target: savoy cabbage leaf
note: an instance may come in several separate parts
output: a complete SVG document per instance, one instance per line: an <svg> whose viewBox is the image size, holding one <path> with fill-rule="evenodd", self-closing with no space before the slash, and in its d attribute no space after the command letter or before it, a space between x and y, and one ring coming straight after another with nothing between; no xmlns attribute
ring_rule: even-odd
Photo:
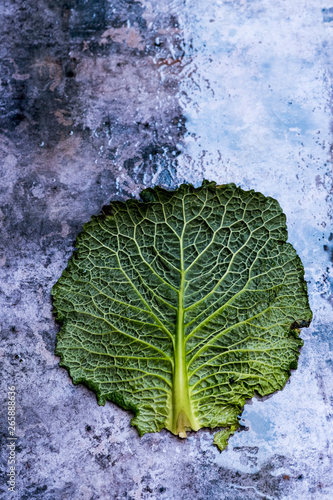
<svg viewBox="0 0 333 500"><path fill-rule="evenodd" d="M206 181L198 188L184 184L174 191L167 191L159 187L141 192L142 201L132 200L114 202L106 208L101 216L93 217L77 238L76 249L66 269L52 291L57 318L63 324L58 337L56 353L61 357L61 365L67 368L75 384L84 383L96 392L99 405L109 400L134 413L132 423L141 434L158 431L164 428L181 437L186 437L186 431L209 427L224 427L215 436L214 442L221 449L225 448L229 436L239 425L237 417L241 414L246 398L252 398L255 392L263 396L283 388L290 374L290 369L296 367L302 341L299 337L299 328L309 325L312 315L308 302L303 266L292 245L287 242L286 219L277 201L254 191L245 191L232 184L218 186L213 182Z"/></svg>

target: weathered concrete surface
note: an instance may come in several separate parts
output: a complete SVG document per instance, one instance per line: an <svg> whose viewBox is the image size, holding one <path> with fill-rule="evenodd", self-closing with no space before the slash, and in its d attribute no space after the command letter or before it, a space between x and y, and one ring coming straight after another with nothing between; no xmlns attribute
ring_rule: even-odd
<svg viewBox="0 0 333 500"><path fill-rule="evenodd" d="M1 496L23 499L238 499L331 499L333 494L332 437L332 313L333 297L331 285L333 238L332 211L330 59L333 29L333 6L317 0L298 0L288 3L276 0L190 2L159 0L57 0L15 0L0 3L1 125L0 299L1 307L1 404L5 405L7 385L17 386L17 473L16 494L9 494L5 485L8 459L6 414L1 414ZM109 403L99 408L93 393L81 385L75 387L53 353L58 327L53 320L50 289L58 279L72 251L75 238L84 223L112 198L135 197L142 188L157 183L172 187L182 180L198 183L204 177L260 190L278 199L287 214L290 239L299 252L305 266L314 318L311 328L301 332L305 342L298 367L285 389L264 402L255 401L244 410L243 430L230 439L229 449L221 454L211 444L212 435L203 430L182 441L165 432L140 438L130 424L130 414Z"/></svg>

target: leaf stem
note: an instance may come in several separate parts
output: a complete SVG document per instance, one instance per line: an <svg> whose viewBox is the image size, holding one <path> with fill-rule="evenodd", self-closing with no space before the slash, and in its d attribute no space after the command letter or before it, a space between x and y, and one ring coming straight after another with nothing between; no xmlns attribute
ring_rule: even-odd
<svg viewBox="0 0 333 500"><path fill-rule="evenodd" d="M175 434L182 438L186 438L186 430L198 430L200 425L194 414L190 397L188 373L186 359L186 347L184 331L184 296L185 282L184 259L183 238L186 225L184 205L183 199L183 212L184 224L182 233L180 239L180 252L181 276L178 297L177 327L176 334L176 339L174 349L174 364L173 381L172 404L172 414L170 415L168 429Z"/></svg>

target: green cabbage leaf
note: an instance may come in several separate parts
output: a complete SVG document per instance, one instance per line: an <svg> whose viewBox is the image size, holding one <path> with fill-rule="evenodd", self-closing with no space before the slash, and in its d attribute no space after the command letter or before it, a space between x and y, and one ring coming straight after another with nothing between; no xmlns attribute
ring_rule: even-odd
<svg viewBox="0 0 333 500"><path fill-rule="evenodd" d="M309 326L312 316L309 306L303 266L292 245L287 242L286 219L278 202L255 191L245 191L232 184L218 186L213 182L204 181L200 188L184 184L172 192L158 187L146 189L141 194L141 200L114 201L85 225L76 242L76 249L66 269L52 291L57 319L63 324L57 340L56 354L61 357L61 365L67 368L75 384L82 383L95 391L100 405L110 400L133 413L132 425L136 426L140 434L159 431L164 428L181 437L186 437L186 432L206 427L222 429L215 435L214 442L221 450L225 448L229 437L239 426L239 418L246 400L257 394L264 396L283 388L290 374L290 368L296 368L301 342L299 327Z"/></svg>

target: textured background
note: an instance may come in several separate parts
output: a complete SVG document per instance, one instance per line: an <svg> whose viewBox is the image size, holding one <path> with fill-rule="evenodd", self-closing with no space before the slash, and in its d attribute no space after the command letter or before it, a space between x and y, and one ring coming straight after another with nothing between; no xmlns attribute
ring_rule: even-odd
<svg viewBox="0 0 333 500"><path fill-rule="evenodd" d="M21 499L231 499L331 499L333 495L333 379L332 328L333 182L331 162L333 3L316 0L197 0L189 1L173 0L1 0L0 5L1 28L0 39L0 158L1 170L0 241L1 409L6 403L7 385L17 386L17 493L6 494L5 476L8 457L6 415L1 411L1 467L0 496ZM111 200L137 196L143 187L158 184L174 187L183 180L199 184L203 178L236 183L245 189L253 188L278 199L287 216L290 242L295 246L304 263L314 317L311 327L302 331L304 342L298 367L283 390L263 402L255 399L244 408L241 431L232 436L228 449L221 454L211 444L210 432L200 431L181 441L165 431L140 438L130 423L130 414L109 403L100 408L93 393L81 385L75 387L53 353L58 326L53 319L50 292L73 250L75 238L85 222Z"/></svg>

